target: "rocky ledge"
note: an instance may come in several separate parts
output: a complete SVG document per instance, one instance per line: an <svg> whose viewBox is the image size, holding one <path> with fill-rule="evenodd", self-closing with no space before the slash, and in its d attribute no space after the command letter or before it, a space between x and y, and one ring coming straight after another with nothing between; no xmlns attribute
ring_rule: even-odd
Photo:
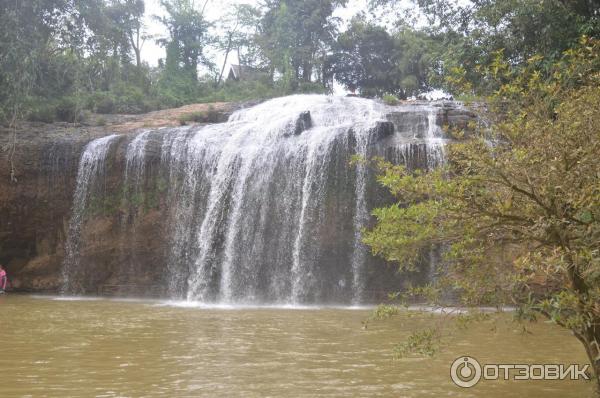
<svg viewBox="0 0 600 398"><path fill-rule="evenodd" d="M141 130L199 122L219 122L227 120L228 115L235 110L252 104L215 103L211 104L199 104L141 115L94 115L87 124L58 123L52 124L24 123L15 130L0 129L0 161L3 166L0 170L0 263L6 266L10 279L10 288L17 291L42 292L57 292L59 287L79 162L84 146L91 140L111 134L133 134ZM145 289L159 279L164 262L164 242L156 225L162 222L160 212L149 210L138 227L142 238L137 242L129 242L145 264L144 270L132 279L139 291L134 294L150 293ZM106 268L106 257L113 263L120 261L119 248L123 243L116 238L118 226L99 217L87 233L86 261L95 264L97 284L106 288L121 282L111 280L111 270ZM475 113L454 102L442 101L434 104L440 107L437 124L463 129L476 119ZM390 108L388 119L396 130L404 130L402 114L412 106L422 106L422 101ZM113 160L107 169L108 181L122 175L125 165L122 154L123 144L114 150L121 155L113 154ZM389 137L389 125L383 135ZM305 121L298 129L307 127ZM98 291L99 295L112 292Z"/></svg>

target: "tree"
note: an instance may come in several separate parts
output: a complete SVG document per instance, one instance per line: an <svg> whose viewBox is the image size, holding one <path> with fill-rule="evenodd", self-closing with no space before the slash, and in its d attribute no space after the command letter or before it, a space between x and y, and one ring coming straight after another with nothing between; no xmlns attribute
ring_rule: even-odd
<svg viewBox="0 0 600 398"><path fill-rule="evenodd" d="M530 58L525 68L518 68L498 56L488 70L487 77L500 79L500 90L489 100L494 120L492 129L465 136L449 147L449 163L446 168L429 172L410 173L403 167L379 161L382 173L379 179L398 199L398 203L374 211L378 224L364 236L374 252L400 264L400 268L414 267L423 253L433 246L445 244L445 270L441 279L426 286L417 287L407 292L425 296L431 302L440 303L440 292L454 289L464 306L516 305L519 319L524 320L542 316L572 331L585 348L600 386L600 176L598 172L597 156L600 151L600 41L583 39L580 45L552 64L548 79L539 70L545 63L541 57Z"/></svg>
<svg viewBox="0 0 600 398"><path fill-rule="evenodd" d="M40 84L45 82L43 72L56 54L71 44L69 40L73 32L82 32L80 21L76 18L63 18L67 15L75 14L74 4L68 0L33 0L25 2L13 2L5 1L0 4L0 123L7 124L13 128L8 156L11 170L11 181L16 182L16 168L13 162L17 142L16 123L26 116Z"/></svg>
<svg viewBox="0 0 600 398"><path fill-rule="evenodd" d="M125 0L124 3L119 5L122 11L119 13L122 17L120 22L125 34L129 41L129 45L135 54L136 65L138 69L142 67L141 53L144 43L149 37L144 32L144 27L142 21L143 16L145 12L145 5L143 0Z"/></svg>
<svg viewBox="0 0 600 398"><path fill-rule="evenodd" d="M322 64L324 56L334 41L337 20L331 16L336 7L345 5L348 0L305 0L301 1L267 0L264 5L265 9L256 39L264 55L269 61L271 69L279 71L294 87L301 80L305 82L311 82L316 68Z"/></svg>
<svg viewBox="0 0 600 398"><path fill-rule="evenodd" d="M537 54L542 55L546 61L546 68L562 56L562 52L573 46L582 34L597 38L600 34L600 6L597 1L581 0L505 0L463 2L452 0L413 0L413 4L418 7L426 21L426 25L417 29L428 34L440 44L431 55L437 61L433 71L432 81L446 89L453 91L454 87L446 82L445 76L461 74L464 80L470 83L475 94L487 95L497 88L490 86L490 82L484 80L481 71L493 61L496 52L502 50L506 58L515 65L524 65L529 58ZM383 5L394 6L401 4L399 0L371 0L371 5L375 7ZM404 24L404 19L399 17L399 24Z"/></svg>
<svg viewBox="0 0 600 398"><path fill-rule="evenodd" d="M196 10L192 0L161 0L161 4L166 10L168 15L157 19L165 25L169 32L169 37L158 40L161 45L165 46L167 50L166 69L165 73L175 75L184 74L195 83L197 80L198 67L200 63L208 64L208 60L204 57L203 50L208 41L208 37L207 32L210 25L204 18L203 13L207 1L201 11Z"/></svg>
<svg viewBox="0 0 600 398"><path fill-rule="evenodd" d="M237 51L238 64L243 65L248 65L253 63L252 55L253 49L253 36L255 35L260 13L257 9L249 5L242 4L234 6L232 11L221 21L221 29L224 33L217 41L217 46L225 54L224 59L217 83L219 85L222 81L229 56L233 49ZM242 56L243 49L247 50L247 52Z"/></svg>
<svg viewBox="0 0 600 398"><path fill-rule="evenodd" d="M329 73L349 90L353 91L360 89L362 94L366 96L376 95L388 91L393 92L398 89L398 82L394 72L394 45L392 37L383 28L368 24L362 20L354 18L347 31L338 36L336 52L330 58L330 64Z"/></svg>
<svg viewBox="0 0 600 398"><path fill-rule="evenodd" d="M87 2L77 2L78 15L85 27L84 31L73 36L73 41L80 43L75 46L79 64L83 66L80 79L86 90L93 91L97 90L109 91L125 82L135 80L142 86L144 80L142 75L141 50L144 40L142 19L145 11L145 6L143 0L96 0ZM132 68L134 60L136 67Z"/></svg>
<svg viewBox="0 0 600 398"><path fill-rule="evenodd" d="M429 40L423 34L407 29L398 32L394 35L390 35L385 29L367 22L362 18L356 17L352 20L349 29L338 36L337 45L333 53L328 60L328 76L333 77L351 91L359 90L363 96L380 96L387 92L405 98L410 95L414 95L428 87L427 78L429 72L430 64L427 53L430 46Z"/></svg>

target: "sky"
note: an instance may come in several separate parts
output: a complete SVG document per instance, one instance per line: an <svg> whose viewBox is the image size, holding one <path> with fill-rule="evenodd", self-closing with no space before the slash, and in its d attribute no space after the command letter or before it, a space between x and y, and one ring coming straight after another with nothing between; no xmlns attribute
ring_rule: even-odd
<svg viewBox="0 0 600 398"><path fill-rule="evenodd" d="M144 18L147 34L159 36L165 36L167 32L162 24L155 20L154 16L160 16L164 15L164 11L160 4L160 0L146 0L146 14ZM257 0L209 0L208 4L205 10L206 18L210 21L217 21L230 10L232 5L239 4L257 4ZM165 58L165 49L157 45L154 40L150 39L145 42L142 51L142 59L147 62L152 66L157 66L159 58ZM353 15L361 11L366 11L368 0L349 0L348 5L344 8L338 8L334 15L341 18L345 22L349 21ZM212 54L218 65L222 65L223 59L223 54ZM198 8L202 7L204 1L196 0ZM237 59L234 57L229 64L233 63L237 63Z"/></svg>

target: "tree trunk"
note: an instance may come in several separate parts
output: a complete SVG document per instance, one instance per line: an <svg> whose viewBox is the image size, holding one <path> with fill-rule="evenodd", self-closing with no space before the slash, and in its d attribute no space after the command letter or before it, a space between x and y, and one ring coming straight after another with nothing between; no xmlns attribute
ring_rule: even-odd
<svg viewBox="0 0 600 398"><path fill-rule="evenodd" d="M136 44L134 47L135 54L136 58L136 64L137 68L140 68L141 66L141 52L140 35L140 31L138 27L136 38Z"/></svg>
<svg viewBox="0 0 600 398"><path fill-rule="evenodd" d="M600 396L600 317L595 317L591 323L591 325L587 327L580 333L575 333L578 340L583 344L592 367L593 375L595 381L597 392Z"/></svg>
<svg viewBox="0 0 600 398"><path fill-rule="evenodd" d="M310 63L306 62L303 66L302 68L303 72L302 77L304 82L311 82L312 76L312 66Z"/></svg>
<svg viewBox="0 0 600 398"><path fill-rule="evenodd" d="M217 86L221 83L226 66L228 58L228 56L231 50L232 44L232 40L234 32L230 32L228 39L228 42L225 54L223 65L217 82ZM240 65L240 71L241 69L241 63Z"/></svg>
<svg viewBox="0 0 600 398"><path fill-rule="evenodd" d="M573 330L574 334L584 346L592 367L593 374L596 384L596 393L600 396L600 314L597 303L591 312L588 312L585 301L582 297L589 297L589 288L578 267L576 262L573 258L568 239L561 235L561 247L567 252L565 259L569 265L567 269L567 274L574 290L577 294L579 298L578 310L579 314L589 314L590 319L583 325L582 330Z"/></svg>
<svg viewBox="0 0 600 398"><path fill-rule="evenodd" d="M141 26L137 25L135 29L135 37L132 31L129 31L129 38L130 44L135 53L136 61L136 65L138 69L141 68L141 50L145 40L142 36Z"/></svg>

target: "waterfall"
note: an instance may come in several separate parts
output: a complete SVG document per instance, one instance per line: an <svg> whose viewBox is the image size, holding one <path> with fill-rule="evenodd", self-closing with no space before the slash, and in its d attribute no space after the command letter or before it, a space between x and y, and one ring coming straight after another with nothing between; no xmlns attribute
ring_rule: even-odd
<svg viewBox="0 0 600 398"><path fill-rule="evenodd" d="M360 304L369 300L370 292L394 281L374 277L373 258L362 242L361 231L370 222L370 209L383 204L371 170L365 163L349 164L353 154L363 157L382 156L411 168L434 167L444 161L444 134L438 123L438 108L427 105L411 105L391 108L373 100L315 95L298 95L270 100L253 107L234 112L226 123L142 131L130 141L124 151L122 183L123 200L131 202L153 178L166 182L160 225L166 251L156 260L163 269L169 296L190 301L229 303L278 303L293 304L330 302ZM77 261L83 214L87 211L89 192L101 183L105 159L115 135L90 142L81 157L64 269L66 292L73 291L79 265ZM133 213L133 229L120 227L124 253L136 233L135 224L144 222L144 214ZM157 155L151 174L147 155L149 143L158 141ZM390 112L397 112L393 121L389 116Z"/></svg>
<svg viewBox="0 0 600 398"><path fill-rule="evenodd" d="M122 278L129 284L133 284L140 273L140 263L131 242L136 242L139 237L138 228L139 214L145 198L144 183L147 148L151 133L151 131L143 131L134 137L127 145L125 156L125 168L123 180L123 203L128 204L122 211L120 223L120 246L121 262L120 266Z"/></svg>
<svg viewBox="0 0 600 398"><path fill-rule="evenodd" d="M365 277L364 272L365 262L368 254L368 250L362 242L362 238L361 229L367 224L369 217L369 212L366 199L367 171L367 166L362 162L358 162L356 166L355 193L355 202L353 224L354 229L353 238L353 253L351 258L352 274L352 304L357 305L361 303L365 284ZM370 137L363 134L356 134L356 154L366 160L368 156L368 146Z"/></svg>
<svg viewBox="0 0 600 398"><path fill-rule="evenodd" d="M83 269L80 263L80 247L82 230L82 226L90 197L95 194L98 184L102 184L105 174L105 160L111 145L119 135L110 135L95 140L89 143L85 148L81 157L78 170L77 182L73 200L72 216L70 221L66 245L66 252L65 259L63 263L62 276L63 283L61 289L63 293L69 293L78 292L82 289L79 285Z"/></svg>
<svg viewBox="0 0 600 398"><path fill-rule="evenodd" d="M140 184L144 171L144 163L146 151L145 151L151 131L144 131L136 136L127 146L126 159L126 163L124 179L128 188L133 185L133 193L139 192Z"/></svg>
<svg viewBox="0 0 600 398"><path fill-rule="evenodd" d="M437 122L437 112L432 106L428 111L427 135L426 135L425 139L427 150L427 166L431 169L443 164L445 160L445 150L444 152L445 143L443 138L444 134Z"/></svg>

